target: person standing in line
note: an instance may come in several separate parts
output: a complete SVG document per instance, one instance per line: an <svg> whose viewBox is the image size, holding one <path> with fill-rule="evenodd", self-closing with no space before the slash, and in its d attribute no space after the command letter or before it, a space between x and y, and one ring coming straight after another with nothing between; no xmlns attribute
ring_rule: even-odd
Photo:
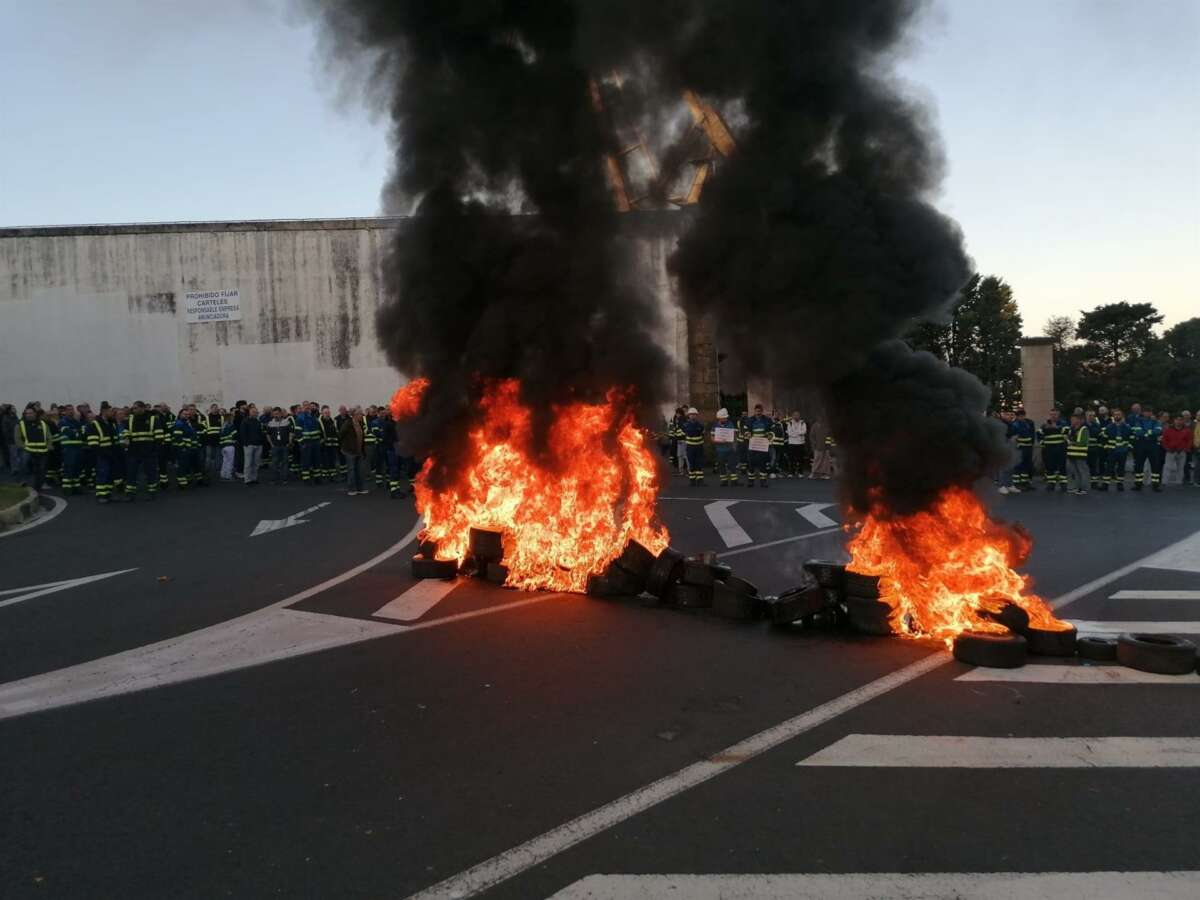
<svg viewBox="0 0 1200 900"><path fill-rule="evenodd" d="M220 432L219 441L221 456L220 479L224 481L231 481L234 477L236 457L238 449L238 427L235 423L235 414L227 411L223 416L223 420Z"/></svg>
<svg viewBox="0 0 1200 900"><path fill-rule="evenodd" d="M1039 428L1037 438L1041 443L1046 492L1050 492L1058 488L1063 492L1067 491L1066 478L1066 448L1068 440L1067 429L1059 425L1059 414L1053 411L1048 417L1044 425Z"/></svg>
<svg viewBox="0 0 1200 900"><path fill-rule="evenodd" d="M266 439L263 427L258 415L258 409L254 404L250 404L241 422L239 429L239 438L243 451L243 481L246 486L258 484L258 472Z"/></svg>
<svg viewBox="0 0 1200 900"><path fill-rule="evenodd" d="M745 423L748 433L747 452L748 470L748 483L752 484L757 474L760 487L768 487L767 470L769 459L771 420L765 415L761 404L755 404L754 413Z"/></svg>
<svg viewBox="0 0 1200 900"><path fill-rule="evenodd" d="M281 407L276 406L272 411L272 417L266 425L266 432L271 452L271 468L273 472L275 484L286 484L288 477L288 459L292 443L297 439L289 417L285 417Z"/></svg>
<svg viewBox="0 0 1200 900"><path fill-rule="evenodd" d="M786 436L786 426L784 420L778 416L777 412L773 410L769 417L771 421L769 459L769 477L773 479L785 477L787 467L785 458Z"/></svg>
<svg viewBox="0 0 1200 900"><path fill-rule="evenodd" d="M1131 421L1134 445L1134 481L1133 490L1142 491L1145 479L1145 468L1149 464L1151 488L1155 491L1161 491L1162 456L1160 444L1162 429L1151 405L1147 403L1144 407L1134 406L1141 412L1136 421Z"/></svg>
<svg viewBox="0 0 1200 900"><path fill-rule="evenodd" d="M127 407L114 408L111 419L113 438L113 445L109 456L112 478L112 497L124 500L130 499L127 495L125 489L126 480L127 438L129 411Z"/></svg>
<svg viewBox="0 0 1200 900"><path fill-rule="evenodd" d="M832 474L831 458L826 445L829 432L823 420L818 418L812 424L808 433L808 439L812 446L813 453L810 477L814 479L828 480Z"/></svg>
<svg viewBox="0 0 1200 900"><path fill-rule="evenodd" d="M197 439L188 416L187 406L181 408L175 420L170 429L171 435L171 443L174 450L176 460L175 469L175 482L178 490L185 491L192 483L191 456L192 443Z"/></svg>
<svg viewBox="0 0 1200 900"><path fill-rule="evenodd" d="M787 466L789 477L804 478L805 455L808 433L808 424L802 419L799 410L794 410L786 423L786 443L784 449L787 459Z"/></svg>
<svg viewBox="0 0 1200 900"><path fill-rule="evenodd" d="M1111 415L1111 419L1106 428L1105 442L1109 456L1106 468L1107 476L1117 492L1124 492L1125 485L1126 464L1130 448L1131 434L1130 425L1125 420L1122 409L1113 409Z"/></svg>
<svg viewBox="0 0 1200 900"><path fill-rule="evenodd" d="M75 407L66 403L60 410L60 415L58 433L62 464L61 488L64 495L76 495L81 493L81 478L83 462L83 452L84 436Z"/></svg>
<svg viewBox="0 0 1200 900"><path fill-rule="evenodd" d="M1182 485L1184 481L1184 472L1187 456L1191 449L1193 435L1191 430L1185 427L1182 415L1175 417L1170 426L1163 431L1161 443L1165 459L1163 467L1163 481L1168 484Z"/></svg>
<svg viewBox="0 0 1200 900"><path fill-rule="evenodd" d="M40 493L46 481L49 458L52 444L52 433L48 424L31 403L24 408L22 419L15 430L15 439L26 461L29 477L28 486Z"/></svg>
<svg viewBox="0 0 1200 900"><path fill-rule="evenodd" d="M347 476L348 496L354 496L368 493L364 484L365 440L367 428L367 421L360 407L355 406L339 428L339 448L345 461Z"/></svg>
<svg viewBox="0 0 1200 900"><path fill-rule="evenodd" d="M136 401L125 433L128 444L126 455L126 481L125 488L127 499L131 501L136 500L139 473L144 475L147 499L154 500L159 488L159 474L158 469L159 449L162 439L163 423L159 422L158 414L148 409L143 401Z"/></svg>
<svg viewBox="0 0 1200 900"><path fill-rule="evenodd" d="M687 417L680 427L683 436L689 481L689 486L699 486L704 484L703 458L704 454L704 426L699 420L698 410L694 407L689 407L686 411Z"/></svg>
<svg viewBox="0 0 1200 900"><path fill-rule="evenodd" d="M20 462L16 449L15 432L18 422L14 407L10 404L3 404L0 408L0 452L5 470L17 477L21 471Z"/></svg>
<svg viewBox="0 0 1200 900"><path fill-rule="evenodd" d="M1009 424L1010 435L1014 438L1017 452L1017 462L1012 472L1012 486L1019 492L1032 491L1033 457L1033 448L1035 428L1033 422L1027 417L1025 409L1019 406L1015 411L1015 416Z"/></svg>
<svg viewBox="0 0 1200 900"><path fill-rule="evenodd" d="M1095 413L1089 410L1086 417L1090 437L1089 448L1089 468L1092 481L1091 485L1094 490L1107 491L1112 478L1108 474L1108 459L1107 428L1110 423L1109 410L1102 404Z"/></svg>
<svg viewBox="0 0 1200 900"><path fill-rule="evenodd" d="M115 433L113 421L113 409L109 406L103 404L100 416L94 418L88 425L86 431L86 445L92 453L95 467L95 494L99 504L108 504L112 498L112 466L111 459Z"/></svg>
<svg viewBox="0 0 1200 900"><path fill-rule="evenodd" d="M320 465L319 472L323 479L333 482L337 476L338 436L338 426L328 406L321 406L318 421Z"/></svg>
<svg viewBox="0 0 1200 900"><path fill-rule="evenodd" d="M217 403L212 403L204 416L205 424L206 441L204 451L204 468L211 478L218 478L222 462L222 450L220 442L220 436L225 422Z"/></svg>
<svg viewBox="0 0 1200 900"><path fill-rule="evenodd" d="M1087 494L1091 479L1088 464L1088 451L1090 440L1090 432L1082 416L1073 413L1071 420L1067 453L1068 490L1077 496Z"/></svg>
<svg viewBox="0 0 1200 900"><path fill-rule="evenodd" d="M735 446L736 432L735 424L731 421L727 408L722 408L717 411L715 422L711 426L710 433L713 443L715 462L715 470L720 486L734 486L738 484L738 475L736 465L736 450Z"/></svg>

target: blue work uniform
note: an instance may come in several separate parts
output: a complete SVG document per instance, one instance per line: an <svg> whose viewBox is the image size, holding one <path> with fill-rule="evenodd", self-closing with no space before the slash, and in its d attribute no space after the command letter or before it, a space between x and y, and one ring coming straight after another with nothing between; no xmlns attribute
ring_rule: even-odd
<svg viewBox="0 0 1200 900"><path fill-rule="evenodd" d="M754 415L746 419L748 478L752 481L757 476L761 486L766 487L770 458L769 449L773 422L767 415ZM767 442L767 450L756 450L750 447L750 443L756 441L757 438Z"/></svg>
<svg viewBox="0 0 1200 900"><path fill-rule="evenodd" d="M1106 466L1106 475L1107 483L1115 484L1117 491L1124 491L1125 484L1126 461L1131 448L1132 430L1128 422L1123 421L1119 423L1111 420L1105 425L1105 441L1108 458Z"/></svg>
<svg viewBox="0 0 1200 900"><path fill-rule="evenodd" d="M1130 421L1132 435L1134 456L1134 490L1141 490L1144 483L1144 471L1148 463L1150 467L1152 487L1160 491L1163 460L1160 443L1162 434L1162 427L1158 420L1152 417L1142 415Z"/></svg>
<svg viewBox="0 0 1200 900"><path fill-rule="evenodd" d="M1042 447L1042 458L1047 491L1061 486L1061 490L1066 491L1066 454L1068 426L1064 426L1059 420L1049 421L1038 430L1037 437Z"/></svg>
<svg viewBox="0 0 1200 900"><path fill-rule="evenodd" d="M1008 426L1008 435L1015 438L1015 442L1018 452L1018 460L1014 468L1012 478L1014 486L1024 490L1031 487L1033 472L1033 449L1035 437L1035 427L1033 422L1027 418L1019 418L1012 421Z"/></svg>
<svg viewBox="0 0 1200 900"><path fill-rule="evenodd" d="M84 438L81 422L63 416L59 423L59 442L62 464L61 486L64 493L76 494L80 493L82 485Z"/></svg>
<svg viewBox="0 0 1200 900"><path fill-rule="evenodd" d="M716 420L711 427L710 432L713 438L713 443L715 458L715 471L721 485L738 485L737 452L736 440L737 430L736 424L731 420L727 418L722 420ZM717 428L734 430L735 442L718 442L714 436Z"/></svg>
<svg viewBox="0 0 1200 900"><path fill-rule="evenodd" d="M704 476L703 467L703 449L705 429L701 422L688 418L683 421L679 427L684 439L690 485L702 484Z"/></svg>

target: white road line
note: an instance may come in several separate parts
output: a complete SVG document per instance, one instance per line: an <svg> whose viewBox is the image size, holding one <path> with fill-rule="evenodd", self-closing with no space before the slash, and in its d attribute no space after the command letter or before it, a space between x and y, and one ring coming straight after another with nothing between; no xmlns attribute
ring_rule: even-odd
<svg viewBox="0 0 1200 900"><path fill-rule="evenodd" d="M9 537L44 524L58 516L68 505L68 501L62 498L47 494L39 495L48 499L52 502L52 508L48 511L41 513L30 521L21 525L0 530L0 538Z"/></svg>
<svg viewBox="0 0 1200 900"><path fill-rule="evenodd" d="M457 580L424 579L419 581L404 592L374 612L371 616L403 622L411 622L420 618L431 610L461 583Z"/></svg>
<svg viewBox="0 0 1200 900"><path fill-rule="evenodd" d="M809 523L818 528L827 528L838 524L835 520L822 513L822 509L835 505L831 503L810 503L806 505L796 508L796 512L806 519Z"/></svg>
<svg viewBox="0 0 1200 900"><path fill-rule="evenodd" d="M249 536L252 537L306 523L310 520L302 518L327 506L333 501L324 501L283 519L273 520L260 520Z"/></svg>
<svg viewBox="0 0 1200 900"><path fill-rule="evenodd" d="M10 594L20 590L28 592L0 600L0 608L56 592L72 588L130 572L135 571L137 567L120 570L56 582L16 589L10 589L0 592L0 594Z"/></svg>
<svg viewBox="0 0 1200 900"><path fill-rule="evenodd" d="M1153 872L1100 872L1006 873L726 874L694 875L591 875L554 894L550 900L645 900L649 898L675 897L693 900L860 900L868 897L895 900L1041 900L1045 898L1084 898L1091 900L1123 900L1154 897L1158 900L1191 900L1200 895L1200 871Z"/></svg>
<svg viewBox="0 0 1200 900"><path fill-rule="evenodd" d="M883 734L851 734L796 763L802 767L945 768L1200 768L1200 738L1188 737L1021 737L931 736Z"/></svg>
<svg viewBox="0 0 1200 900"><path fill-rule="evenodd" d="M413 895L411 900L431 900L435 898L467 898L489 889L595 835L731 769L848 711L864 704L943 665L950 657L940 651L750 737L716 754L645 786Z"/></svg>
<svg viewBox="0 0 1200 900"><path fill-rule="evenodd" d="M791 499L773 499L755 496L755 497L739 497L736 502L750 504L783 504L792 505L808 503L816 503L822 501L812 501L801 498ZM681 497L661 496L656 499L662 501L712 502L716 498L700 495L698 496L685 496Z"/></svg>
<svg viewBox="0 0 1200 900"><path fill-rule="evenodd" d="M1070 685L1121 684L1159 684L1200 686L1200 675L1194 672L1183 675L1164 675L1140 671L1113 664L1092 666L1065 664L1061 665L1041 664L1028 664L1016 669L975 668L957 677L955 681L972 682L1035 683Z"/></svg>
<svg viewBox="0 0 1200 900"><path fill-rule="evenodd" d="M740 526L729 511L729 507L738 504L738 500L718 500L708 503L704 508L706 514L718 532L727 547L733 547L750 543L752 539Z"/></svg>
<svg viewBox="0 0 1200 900"><path fill-rule="evenodd" d="M1108 600L1193 600L1200 601L1200 591L1194 590L1121 590L1109 596Z"/></svg>
<svg viewBox="0 0 1200 900"><path fill-rule="evenodd" d="M829 528L818 531L767 542L720 553L718 557L722 559L745 553L757 551L784 544L808 539L823 535L841 531L840 526Z"/></svg>
<svg viewBox="0 0 1200 900"><path fill-rule="evenodd" d="M1110 621L1088 620L1066 620L1071 622L1080 634L1118 634L1127 632L1170 635L1189 634L1200 634L1200 621Z"/></svg>
<svg viewBox="0 0 1200 900"><path fill-rule="evenodd" d="M1052 600L1049 605L1056 610L1100 588L1141 568L1158 568L1182 571L1200 572L1200 530L1173 544L1074 589Z"/></svg>

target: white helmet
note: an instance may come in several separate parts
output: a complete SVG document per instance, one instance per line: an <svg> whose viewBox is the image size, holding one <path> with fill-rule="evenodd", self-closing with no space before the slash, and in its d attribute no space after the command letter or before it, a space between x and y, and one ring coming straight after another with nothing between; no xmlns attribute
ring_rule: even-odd
<svg viewBox="0 0 1200 900"><path fill-rule="evenodd" d="M728 418L729 414L727 408L721 408L716 412L717 418Z"/></svg>
<svg viewBox="0 0 1200 900"><path fill-rule="evenodd" d="M689 407L686 411L687 415L698 414L698 409L694 407Z"/></svg>

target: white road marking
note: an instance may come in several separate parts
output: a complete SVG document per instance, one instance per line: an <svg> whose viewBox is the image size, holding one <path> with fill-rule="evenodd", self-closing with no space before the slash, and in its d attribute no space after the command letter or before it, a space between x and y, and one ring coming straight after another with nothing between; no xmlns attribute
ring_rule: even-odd
<svg viewBox="0 0 1200 900"><path fill-rule="evenodd" d="M954 681L974 682L1035 683L1073 685L1117 684L1159 684L1200 686L1200 675L1194 672L1183 675L1163 675L1131 669L1116 664L1091 666L1066 664L1062 665L1040 664L1028 664L1016 669L997 669L978 667L959 676Z"/></svg>
<svg viewBox="0 0 1200 900"><path fill-rule="evenodd" d="M729 507L738 504L738 500L718 500L708 503L704 508L706 514L718 532L727 547L740 546L751 542L751 538L740 526L729 511Z"/></svg>
<svg viewBox="0 0 1200 900"><path fill-rule="evenodd" d="M1200 572L1200 531L1191 535L1173 544L1078 587L1054 599L1049 605L1054 609L1058 609L1112 582L1141 568L1157 568L1181 571Z"/></svg>
<svg viewBox="0 0 1200 900"><path fill-rule="evenodd" d="M1200 634L1200 621L1111 621L1089 620L1066 620L1074 625L1080 634L1117 634L1129 632L1138 633L1177 635L1182 634Z"/></svg>
<svg viewBox="0 0 1200 900"><path fill-rule="evenodd" d="M842 531L840 526L776 540L724 552L717 554L719 558L723 559L740 554L757 551L784 544L808 539L823 535Z"/></svg>
<svg viewBox="0 0 1200 900"><path fill-rule="evenodd" d="M1192 590L1121 590L1109 596L1109 600L1195 600L1200 601L1200 591Z"/></svg>
<svg viewBox="0 0 1200 900"><path fill-rule="evenodd" d="M748 504L783 504L792 505L808 503L817 503L822 501L812 501L801 498L791 499L772 499L757 496L753 497L739 497L736 502ZM724 499L700 496L677 497L661 496L657 500L667 501L711 502L715 499Z"/></svg>
<svg viewBox="0 0 1200 900"><path fill-rule="evenodd" d="M867 897L894 900L1044 900L1048 898L1088 898L1092 900L1126 900L1137 897L1161 900L1191 900L1200 895L1200 871L1153 872L1100 872L1004 873L733 874L591 875L554 894L550 900L645 900L649 898L677 897L689 900L860 900Z"/></svg>
<svg viewBox="0 0 1200 900"><path fill-rule="evenodd" d="M105 579L130 572L135 571L137 567L120 570L72 579L0 591L0 595L13 594L19 592L23 593L0 600L0 607L6 606L45 595Z"/></svg>
<svg viewBox="0 0 1200 900"><path fill-rule="evenodd" d="M851 734L796 763L802 767L950 768L1193 768L1200 767L1200 737L1041 737L1037 738L874 734Z"/></svg>
<svg viewBox="0 0 1200 900"><path fill-rule="evenodd" d="M423 579L371 614L377 618L383 618L403 622L409 622L419 619L433 608L460 584L459 580Z"/></svg>
<svg viewBox="0 0 1200 900"><path fill-rule="evenodd" d="M835 505L831 503L811 503L797 508L796 512L806 519L809 523L818 528L825 528L838 525L837 521L829 517L822 512L823 509Z"/></svg>
<svg viewBox="0 0 1200 900"><path fill-rule="evenodd" d="M331 501L324 501L283 519L275 520L261 520L250 534L251 537L283 529L308 522L310 520L302 518L326 506L330 505Z"/></svg>
<svg viewBox="0 0 1200 900"><path fill-rule="evenodd" d="M929 672L948 661L948 654L940 651L752 736L716 754L645 786L413 895L411 900L431 900L435 898L466 898L491 888L595 835L721 774L783 743Z"/></svg>
<svg viewBox="0 0 1200 900"><path fill-rule="evenodd" d="M30 521L18 526L10 527L0 531L0 538L9 537L44 524L58 516L69 505L66 499L47 494L39 495L48 499L52 502L52 509L42 512Z"/></svg>

